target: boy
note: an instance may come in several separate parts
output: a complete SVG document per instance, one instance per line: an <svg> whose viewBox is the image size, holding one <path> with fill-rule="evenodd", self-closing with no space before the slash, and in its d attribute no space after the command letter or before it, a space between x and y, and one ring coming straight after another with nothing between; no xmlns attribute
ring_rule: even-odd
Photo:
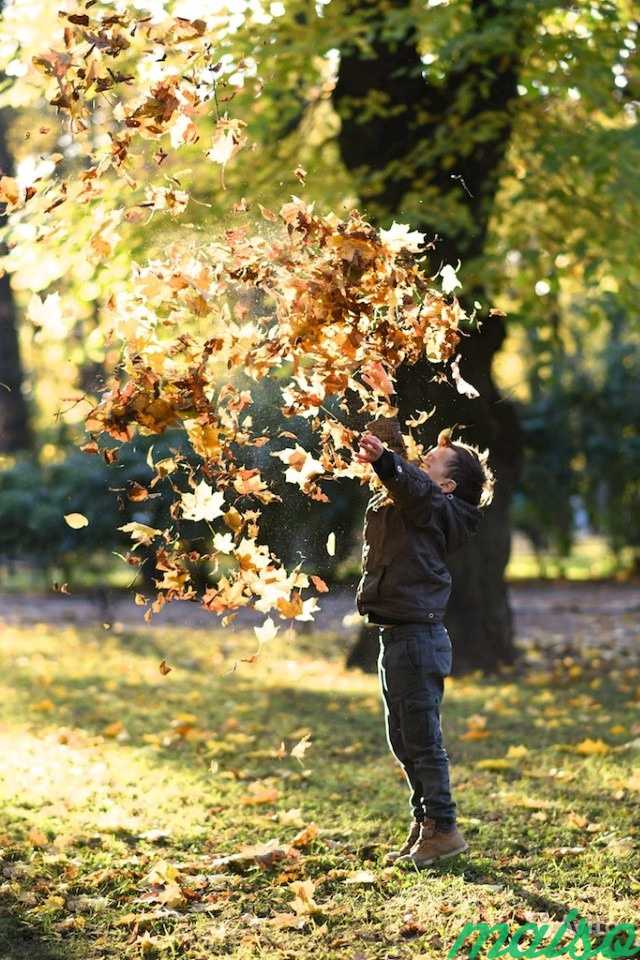
<svg viewBox="0 0 640 960"><path fill-rule="evenodd" d="M466 444L451 442L444 431L419 464L408 462L398 419L372 422L361 438L357 460L370 463L386 489L372 495L365 516L362 577L357 590L358 611L380 627L380 650L378 665L388 744L403 770L411 790L412 825L403 847L386 855L386 864L411 860L418 868L469 849L456 824L456 805L451 796L448 757L442 741L440 711L445 677L451 673L452 646L443 622L452 580L445 563L446 555L461 547L477 530L483 507L491 503L494 479L484 454Z"/></svg>

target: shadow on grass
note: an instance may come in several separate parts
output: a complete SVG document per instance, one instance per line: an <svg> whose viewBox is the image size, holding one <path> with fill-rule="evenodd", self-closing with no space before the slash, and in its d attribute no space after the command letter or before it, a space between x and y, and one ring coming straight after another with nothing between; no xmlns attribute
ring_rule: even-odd
<svg viewBox="0 0 640 960"><path fill-rule="evenodd" d="M71 945L53 944L45 938L46 934L35 925L10 910L0 901L0 960L71 960L78 956L77 952Z"/></svg>

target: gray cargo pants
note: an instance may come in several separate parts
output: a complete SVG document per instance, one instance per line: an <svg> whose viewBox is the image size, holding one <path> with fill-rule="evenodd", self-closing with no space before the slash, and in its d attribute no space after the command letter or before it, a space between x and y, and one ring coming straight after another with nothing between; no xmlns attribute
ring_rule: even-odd
<svg viewBox="0 0 640 960"><path fill-rule="evenodd" d="M378 672L385 711L387 738L390 749L402 767L411 790L410 804L412 815L420 821L427 817L435 819L438 827L448 828L455 823L456 807L451 795L449 772L449 759L443 744L440 720L440 706L444 691L444 677L452 672L452 648L448 633L442 622L380 627L380 650L378 660Z"/></svg>

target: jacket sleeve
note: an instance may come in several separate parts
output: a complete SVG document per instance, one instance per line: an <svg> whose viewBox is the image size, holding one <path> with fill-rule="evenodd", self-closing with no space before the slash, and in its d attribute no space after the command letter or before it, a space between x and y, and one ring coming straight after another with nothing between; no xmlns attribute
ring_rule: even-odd
<svg viewBox="0 0 640 960"><path fill-rule="evenodd" d="M440 489L425 472L396 453L386 450L372 465L378 476L397 505L424 521L428 520L431 515L434 495L440 493Z"/></svg>

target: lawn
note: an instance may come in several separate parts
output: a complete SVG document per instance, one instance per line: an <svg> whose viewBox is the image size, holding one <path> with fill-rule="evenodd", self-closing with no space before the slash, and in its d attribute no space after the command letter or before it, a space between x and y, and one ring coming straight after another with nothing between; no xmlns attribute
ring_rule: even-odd
<svg viewBox="0 0 640 960"><path fill-rule="evenodd" d="M592 924L630 923L640 914L640 671L634 663L576 657L551 665L534 650L525 672L489 679L476 675L448 680L442 716L462 828L471 850L429 870L381 866L384 853L406 832L408 789L387 748L376 677L343 669L343 638L329 633L294 634L284 630L251 662L257 644L251 632L128 630L116 623L111 629L39 626L1 628L0 727L0 959L37 960L160 957L199 960L217 956L256 957L443 958L466 922L558 924L573 907Z"/></svg>

